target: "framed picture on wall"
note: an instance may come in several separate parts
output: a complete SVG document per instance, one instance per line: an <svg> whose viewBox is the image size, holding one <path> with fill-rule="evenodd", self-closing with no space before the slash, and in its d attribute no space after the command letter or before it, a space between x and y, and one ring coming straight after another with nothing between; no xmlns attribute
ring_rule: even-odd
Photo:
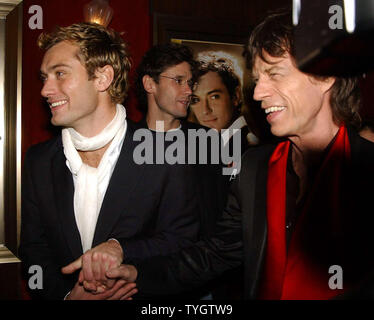
<svg viewBox="0 0 374 320"><path fill-rule="evenodd" d="M242 87L246 87L249 83L249 73L245 65L245 60L243 57L243 53L244 47L242 44L226 43L219 42L203 41L184 39L178 39L172 38L170 42L178 43L189 46L192 50L194 54L195 59L199 61L204 60L208 60L215 57L210 56L215 55L224 59L230 62L230 65L235 73L237 75L241 82Z"/></svg>
<svg viewBox="0 0 374 320"><path fill-rule="evenodd" d="M246 63L242 54L252 28L249 24L242 22L233 23L232 21L223 19L217 19L213 20L200 17L189 17L177 16L153 13L153 44L159 44L171 42L181 43L191 47L196 58L205 52L212 51L229 56L234 63L237 75L241 81L242 89L242 103L241 112L246 119L249 126L261 140L267 140L272 138L270 131L263 112L258 104L252 98L252 92L250 88L250 79L249 72L246 68Z"/></svg>
<svg viewBox="0 0 374 320"><path fill-rule="evenodd" d="M246 43L251 30L251 25L239 22L233 23L232 21L224 19L218 19L212 20L199 17L189 17L169 15L154 13L153 16L153 44L169 43L173 39L188 39L198 41L205 41L225 43L241 44L243 45Z"/></svg>
<svg viewBox="0 0 374 320"><path fill-rule="evenodd" d="M243 93L244 88L248 88L250 79L248 70L246 69L245 62L243 55L244 46L241 44L228 43L205 41L198 40L180 39L171 38L171 42L182 44L191 48L194 54L194 58L199 62L208 64L213 61L220 61L231 69L240 81L241 101L244 102ZM248 106L244 103L242 103L241 112L245 117L247 121L251 121ZM194 120L193 115L191 115L190 120Z"/></svg>

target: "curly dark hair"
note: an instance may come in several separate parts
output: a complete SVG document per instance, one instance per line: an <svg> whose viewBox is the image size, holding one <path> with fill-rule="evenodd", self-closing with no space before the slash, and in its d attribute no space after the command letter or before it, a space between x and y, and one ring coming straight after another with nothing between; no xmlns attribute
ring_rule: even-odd
<svg viewBox="0 0 374 320"><path fill-rule="evenodd" d="M214 72L218 74L226 88L229 94L230 100L233 100L236 94L236 90L241 84L239 79L232 69L223 62L216 61L207 63L203 62L199 62L199 64L196 75L198 79L209 72ZM241 106L242 102L240 98L239 104L234 110L233 119L236 119L240 114Z"/></svg>
<svg viewBox="0 0 374 320"><path fill-rule="evenodd" d="M235 94L236 88L240 85L240 81L238 77L229 67L224 64L222 64L212 63L214 62L206 64L207 63L200 63L197 73L197 74L198 79L202 76L209 72L214 72L218 74L228 91L230 98L233 99Z"/></svg>
<svg viewBox="0 0 374 320"><path fill-rule="evenodd" d="M167 69L167 68L175 66L186 61L191 67L191 71L193 75L193 79L196 79L196 70L197 62L194 60L192 50L187 46L175 43L157 45L153 47L145 53L137 69L137 73L135 83L135 88L140 110L141 110L145 115L148 109L147 100L147 94L143 86L143 77L148 74L157 84L159 80L159 75Z"/></svg>
<svg viewBox="0 0 374 320"><path fill-rule="evenodd" d="M274 57L281 57L288 53L294 58L295 56L294 35L292 21L292 14L290 10L269 14L252 32L249 38L248 43L243 54L246 59L247 69L252 70L256 56L260 58L264 61L268 62L264 56L265 52ZM361 96L359 86L358 77L336 77L334 84L331 89L330 103L332 110L334 122L339 125L342 123L358 128L360 127L361 119L359 112L361 104ZM311 75L317 79L323 80L323 77Z"/></svg>

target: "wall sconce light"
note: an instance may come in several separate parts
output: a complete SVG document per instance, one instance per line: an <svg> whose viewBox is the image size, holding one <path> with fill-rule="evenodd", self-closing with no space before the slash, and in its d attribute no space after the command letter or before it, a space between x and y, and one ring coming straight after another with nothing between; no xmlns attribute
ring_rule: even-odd
<svg viewBox="0 0 374 320"><path fill-rule="evenodd" d="M85 22L89 22L96 23L102 25L106 27L108 26L112 18L113 14L113 10L109 5L107 0L92 0L92 1L85 5L83 10L84 14L84 18Z"/></svg>

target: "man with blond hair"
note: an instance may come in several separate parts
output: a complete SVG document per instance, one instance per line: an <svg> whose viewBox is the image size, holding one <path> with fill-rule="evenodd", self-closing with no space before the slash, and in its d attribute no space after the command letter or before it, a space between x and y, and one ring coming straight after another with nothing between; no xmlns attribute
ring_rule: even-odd
<svg viewBox="0 0 374 320"><path fill-rule="evenodd" d="M81 23L59 28L53 33L40 35L38 44L45 52L40 71L43 87L41 93L49 105L52 115L51 121L53 125L62 127L62 134L53 139L30 148L25 159L23 176L21 241L20 252L27 277L30 266L37 265L41 267L43 274L42 288L30 289L31 295L36 298L47 299L125 299L134 291L135 284L107 277L106 271L127 261L132 262L157 255L171 253L196 241L198 230L195 187L185 179L189 174L187 166L153 165L137 165L132 157L136 145L133 136L137 127L126 118L126 110L120 103L125 99L128 87L128 74L131 65L126 44L118 33L95 24Z"/></svg>

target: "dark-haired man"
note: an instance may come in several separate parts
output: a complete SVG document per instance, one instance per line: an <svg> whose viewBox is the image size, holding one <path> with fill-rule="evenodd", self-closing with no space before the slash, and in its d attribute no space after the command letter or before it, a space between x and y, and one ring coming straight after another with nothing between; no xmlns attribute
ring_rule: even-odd
<svg viewBox="0 0 374 320"><path fill-rule="evenodd" d="M193 74L196 63L193 59L191 50L187 46L172 43L153 47L145 53L140 64L137 69L136 89L140 108L144 114L146 123L149 129L156 130L156 121L163 121L165 131L178 128L180 125L180 119L186 117L192 91L195 85Z"/></svg>
<svg viewBox="0 0 374 320"><path fill-rule="evenodd" d="M372 297L373 249L372 215L368 210L371 206L371 188L374 175L374 147L372 143L360 137L354 128L358 121L359 93L356 79L350 78L327 77L323 78L303 73L297 68L293 55L293 29L290 14L277 14L269 16L253 30L249 40L246 56L255 81L254 98L260 100L273 134L285 139L276 146L269 145L247 151L242 160L242 170L231 186L228 202L214 236L172 256L156 258L144 264L125 266L111 270L110 274L137 281L140 291L161 293L182 290L213 278L219 274L244 262L245 278L245 297L249 299L328 299L342 297Z"/></svg>
<svg viewBox="0 0 374 320"><path fill-rule="evenodd" d="M190 99L196 84L197 63L193 58L193 54L190 48L184 45L173 43L169 43L155 46L146 52L137 70L137 91L141 109L145 115L140 126L150 129L156 143L158 137L165 141L161 144L153 144L156 151L165 147L165 155L169 154L167 150L171 143L167 137L174 136L173 143L183 147L184 151L183 161L189 164L192 170L189 179L195 183L198 194L200 225L200 238L205 238L213 234L217 219L221 213L225 203L227 189L226 185L229 178L224 178L219 156L220 137L217 131L185 120L190 104ZM209 290L205 289L193 296L200 298ZM191 133L197 133L196 144L192 144ZM195 154L197 161L190 161L190 154ZM212 145L217 157L215 163L212 154ZM178 140L178 134L181 134L183 139ZM200 162L201 155L204 160Z"/></svg>
<svg viewBox="0 0 374 320"><path fill-rule="evenodd" d="M242 101L241 83L237 74L234 69L233 61L218 52L200 52L197 58L199 65L197 75L198 79L196 89L193 93L191 100L191 112L198 122L202 125L218 130L220 133L222 129L229 129L223 136L223 144L226 145L230 140L233 134L233 129L240 129L241 139L241 152L243 153L247 150L249 146L258 145L258 139L250 130L244 117L241 113Z"/></svg>
<svg viewBox="0 0 374 320"><path fill-rule="evenodd" d="M156 136L161 136L167 141L166 135L173 136L173 141L184 148L184 156L182 161L191 165L194 175L190 176L196 183L199 195L200 219L201 224L200 233L201 237L206 237L212 233L214 228L216 219L224 203L217 199L221 199L222 189L221 179L222 171L217 159L216 164L211 164L210 160L211 152L209 136L212 138L213 143L217 143L217 152L219 148L219 135L213 130L185 120L190 103L190 99L193 91L196 87L195 78L196 80L197 65L190 48L184 45L173 43L155 45L145 53L137 69L136 89L140 107L144 114L144 118L140 123L142 127L150 129L157 141ZM207 143L205 149L198 146L201 141L198 136L196 145L191 147L189 135L192 131L197 133L199 129L202 134L202 140L206 139ZM192 151L193 147L196 156L195 161L190 161L189 155ZM153 149L164 149L164 144L160 145L155 144ZM199 161L200 153L204 153L204 163ZM172 142L165 141L165 150ZM178 134L183 135L183 139L178 139Z"/></svg>

